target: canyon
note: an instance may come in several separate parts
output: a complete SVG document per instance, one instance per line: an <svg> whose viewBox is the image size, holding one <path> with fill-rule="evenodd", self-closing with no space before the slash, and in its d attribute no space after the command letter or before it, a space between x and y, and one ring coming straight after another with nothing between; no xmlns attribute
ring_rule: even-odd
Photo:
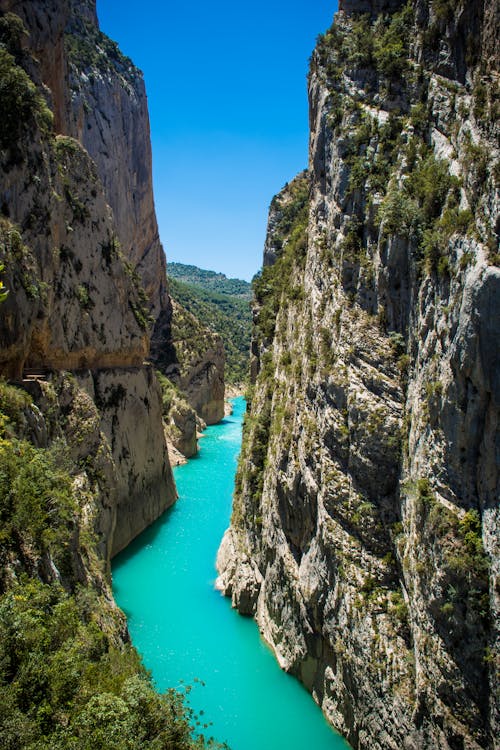
<svg viewBox="0 0 500 750"><path fill-rule="evenodd" d="M104 546L114 555L176 499L162 428L161 395L151 370L153 365L171 377L186 393L191 421L213 423L222 418L224 406L224 359L221 342L192 318L191 326L201 344L196 348L172 336L173 307L167 291L165 255L160 243L153 200L148 111L142 74L98 28L95 2L21 3L2 1L6 48L26 70L24 84L27 94L35 84L38 92L31 112L12 112L18 123L3 139L2 236L5 285L10 291L2 311L0 369L5 376L20 381L24 372L71 372L97 405L103 430L113 442L114 470L117 474L120 499L112 498L106 487L97 507L116 509L110 514L106 509L99 524ZM147 440L137 449L132 434L140 414ZM87 384L94 378L105 384L103 397Z"/></svg>
<svg viewBox="0 0 500 750"><path fill-rule="evenodd" d="M253 616L282 668L302 681L326 716L356 750L494 750L498 747L499 549L498 432L500 393L499 230L498 3L443 0L341 0L332 28L318 38L308 76L310 131L308 168L285 186L271 202L262 270L255 280L248 402L230 526L219 547L217 585L242 615ZM0 735L7 748L197 748L217 745L192 736L189 714L177 692L156 693L131 644L124 615L114 603L110 583L111 560L176 501L169 451L195 456L199 430L224 418L224 348L222 340L170 295L153 200L147 100L141 72L98 27L95 0L0 0L0 257L3 300L0 304Z"/></svg>

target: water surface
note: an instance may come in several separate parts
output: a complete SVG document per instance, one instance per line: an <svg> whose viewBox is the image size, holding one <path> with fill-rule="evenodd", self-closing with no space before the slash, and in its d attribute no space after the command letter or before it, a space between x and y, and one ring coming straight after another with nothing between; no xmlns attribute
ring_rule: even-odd
<svg viewBox="0 0 500 750"><path fill-rule="evenodd" d="M241 441L241 424L246 402L240 398L233 401L234 413L219 424L208 428L200 442L200 455L174 470L179 496L178 502L115 559L113 565L113 588L117 602L126 613L133 643L142 655L146 667L151 670L158 690L192 685L189 702L199 717L203 732L229 744L232 750L344 750L350 746L330 728L312 698L296 680L281 670L268 647L262 642L255 621L236 614L228 600L214 589L216 551L229 521L236 463Z"/></svg>

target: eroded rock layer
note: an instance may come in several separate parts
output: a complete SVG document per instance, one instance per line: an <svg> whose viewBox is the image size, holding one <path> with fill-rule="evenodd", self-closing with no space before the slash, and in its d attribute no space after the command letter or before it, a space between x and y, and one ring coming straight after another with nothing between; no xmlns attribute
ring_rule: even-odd
<svg viewBox="0 0 500 750"><path fill-rule="evenodd" d="M165 369L165 373L180 389L186 396L188 402L206 424L215 424L224 417L224 364L225 358L222 340L219 335L206 328L190 313L174 300L172 300L173 309L172 322L172 350L175 354Z"/></svg>
<svg viewBox="0 0 500 750"><path fill-rule="evenodd" d="M418 2L342 2L332 27L319 41L311 61L309 84L311 136L308 171L291 182L272 202L262 275L255 285L252 371L254 382L237 480L231 524L218 555L219 585L242 613L254 615L283 668L298 676L353 747L373 750L487 748L498 747L498 632L499 506L498 465L500 286L498 243L498 56L491 39L495 3Z"/></svg>

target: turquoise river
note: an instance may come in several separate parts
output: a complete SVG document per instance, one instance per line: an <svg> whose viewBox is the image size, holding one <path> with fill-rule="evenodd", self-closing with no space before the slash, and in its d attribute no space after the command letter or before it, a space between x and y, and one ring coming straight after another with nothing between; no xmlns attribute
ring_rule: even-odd
<svg viewBox="0 0 500 750"><path fill-rule="evenodd" d="M229 520L236 464L241 442L241 427L246 402L240 397L233 402L234 412L219 424L208 428L200 442L199 456L174 469L179 501L113 561L113 587L117 602L126 613L132 640L152 674L158 689L190 686L189 703L199 718L202 733L225 742L234 750L346 750L350 746L327 725L320 710L311 697L294 678L281 671L268 647L264 644L254 620L238 615L231 607L231 603L214 589L216 551Z"/></svg>

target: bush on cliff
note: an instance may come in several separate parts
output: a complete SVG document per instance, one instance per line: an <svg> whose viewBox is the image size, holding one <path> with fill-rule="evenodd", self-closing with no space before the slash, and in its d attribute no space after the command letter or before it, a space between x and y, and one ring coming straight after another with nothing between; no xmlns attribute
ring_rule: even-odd
<svg viewBox="0 0 500 750"><path fill-rule="evenodd" d="M94 548L95 540L87 518L92 497L81 489L79 471L69 458L62 441L54 442L51 448L37 448L22 436L29 431L30 416L40 418L26 393L2 382L0 388L0 746L8 750L192 750L216 745L192 734L193 715L178 692L169 689L163 696L156 693L135 649L125 640L123 616L111 601Z"/></svg>

